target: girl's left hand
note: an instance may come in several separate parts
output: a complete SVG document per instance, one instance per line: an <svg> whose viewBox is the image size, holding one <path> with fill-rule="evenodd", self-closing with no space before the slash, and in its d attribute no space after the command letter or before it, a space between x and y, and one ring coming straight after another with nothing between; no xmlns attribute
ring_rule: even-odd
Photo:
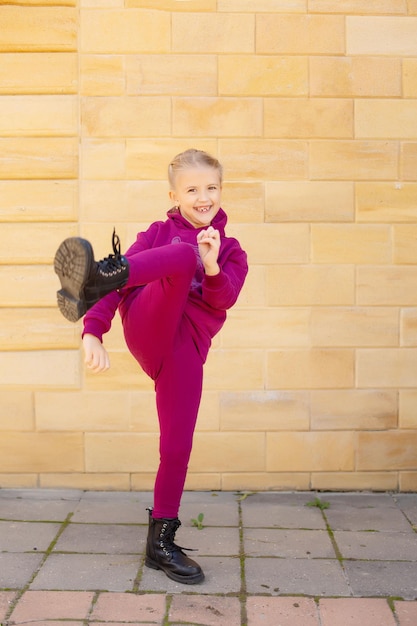
<svg viewBox="0 0 417 626"><path fill-rule="evenodd" d="M199 232L197 236L197 240L199 252L201 258L207 275L215 275L220 272L220 268L217 262L220 248L220 235L219 231L211 226L208 227L208 228Z"/></svg>

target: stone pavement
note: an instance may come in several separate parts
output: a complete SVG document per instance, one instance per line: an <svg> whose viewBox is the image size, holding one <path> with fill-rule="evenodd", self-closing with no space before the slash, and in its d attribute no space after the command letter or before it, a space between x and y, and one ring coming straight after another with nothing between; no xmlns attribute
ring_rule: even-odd
<svg viewBox="0 0 417 626"><path fill-rule="evenodd" d="M177 535L178 544L199 549L196 558L205 571L206 579L201 585L181 585L169 580L163 573L144 567L144 552L147 529L147 506L152 505L152 493L90 492L70 490L0 490L0 623L9 626L26 623L35 626L151 626L375 626L417 626L417 494L365 493L273 493L185 492L181 509L182 526ZM201 512L204 516L201 530L191 523Z"/></svg>

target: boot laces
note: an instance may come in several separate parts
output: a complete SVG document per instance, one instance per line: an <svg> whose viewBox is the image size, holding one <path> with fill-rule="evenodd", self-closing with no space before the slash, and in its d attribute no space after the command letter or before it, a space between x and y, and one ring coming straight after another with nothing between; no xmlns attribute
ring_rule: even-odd
<svg viewBox="0 0 417 626"><path fill-rule="evenodd" d="M119 237L114 229L112 237L112 243L113 253L101 260L97 262L97 272L104 277L114 276L123 272L126 268L126 263L125 259L121 254L120 238Z"/></svg>

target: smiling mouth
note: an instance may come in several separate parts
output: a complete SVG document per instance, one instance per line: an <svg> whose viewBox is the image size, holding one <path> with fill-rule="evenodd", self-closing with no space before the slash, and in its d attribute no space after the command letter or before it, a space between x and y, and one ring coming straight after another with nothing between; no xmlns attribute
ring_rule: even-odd
<svg viewBox="0 0 417 626"><path fill-rule="evenodd" d="M205 213L210 211L211 207L196 207L197 212L201 213Z"/></svg>

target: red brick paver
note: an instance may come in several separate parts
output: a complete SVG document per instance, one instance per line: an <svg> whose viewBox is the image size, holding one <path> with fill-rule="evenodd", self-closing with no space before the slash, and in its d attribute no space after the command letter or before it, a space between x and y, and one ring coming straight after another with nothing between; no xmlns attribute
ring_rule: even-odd
<svg viewBox="0 0 417 626"><path fill-rule="evenodd" d="M322 626L346 626L350 625L354 626L358 625L363 626L396 626L395 619L386 599L362 598L340 598L338 599L321 599L319 602L319 608Z"/></svg>
<svg viewBox="0 0 417 626"><path fill-rule="evenodd" d="M169 617L170 622L202 623L205 626L218 626L222 624L229 626L240 626L241 622L240 613L240 601L236 598L231 598L211 596L199 596L179 595L174 597L170 608Z"/></svg>
<svg viewBox="0 0 417 626"><path fill-rule="evenodd" d="M94 593L90 592L45 591L27 591L19 601L10 618L12 622L33 622L45 620L59 620L63 619L82 620L87 618L94 598Z"/></svg>
<svg viewBox="0 0 417 626"><path fill-rule="evenodd" d="M155 594L136 595L129 593L113 593L105 592L100 595L91 614L90 621L99 620L107 622L141 622L142 624L147 620L155 624L163 621L166 608L165 595Z"/></svg>
<svg viewBox="0 0 417 626"><path fill-rule="evenodd" d="M399 626L417 626L417 601L412 602L410 601L398 601L394 603L395 610L397 617Z"/></svg>
<svg viewBox="0 0 417 626"><path fill-rule="evenodd" d="M10 607L11 602L15 599L16 595L14 592L0 592L0 619L5 619L5 617Z"/></svg>
<svg viewBox="0 0 417 626"><path fill-rule="evenodd" d="M291 597L249 597L247 601L247 606L248 626L319 626L318 612L316 604L314 600L309 598Z"/></svg>

